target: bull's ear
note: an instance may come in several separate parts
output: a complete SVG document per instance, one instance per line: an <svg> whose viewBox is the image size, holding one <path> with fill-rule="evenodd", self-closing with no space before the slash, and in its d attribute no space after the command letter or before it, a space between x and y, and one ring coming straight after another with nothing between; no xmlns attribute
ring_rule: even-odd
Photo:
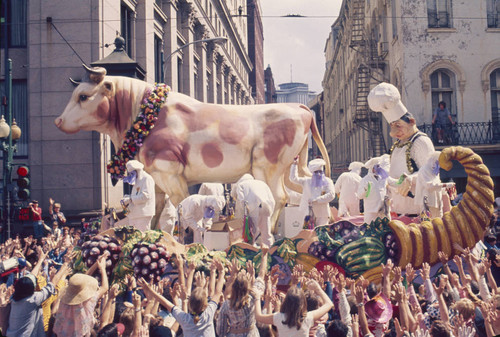
<svg viewBox="0 0 500 337"><path fill-rule="evenodd" d="M103 95L107 97L113 97L115 94L115 84L111 81L104 81L102 87Z"/></svg>
<svg viewBox="0 0 500 337"><path fill-rule="evenodd" d="M90 82L92 82L96 84L98 84L102 82L106 74L107 73L105 68L99 67L89 67L84 64L83 65L83 66L87 72L89 77Z"/></svg>

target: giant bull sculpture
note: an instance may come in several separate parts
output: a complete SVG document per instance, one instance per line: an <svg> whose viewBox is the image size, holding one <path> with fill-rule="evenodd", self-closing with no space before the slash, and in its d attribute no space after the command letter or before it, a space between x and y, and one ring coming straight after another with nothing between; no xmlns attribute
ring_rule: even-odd
<svg viewBox="0 0 500 337"><path fill-rule="evenodd" d="M272 219L275 224L280 211L285 204L287 197L284 185L288 178L288 170L295 156L300 155L299 174L310 175L307 166L307 135L310 130L327 164L326 169L329 177L329 161L325 146L320 136L312 113L306 106L299 104L233 105L206 104L180 93L170 92L160 111L154 127L144 141L135 158L143 163L146 171L152 175L159 189L170 196L176 206L188 195L188 185L206 182L233 183L246 172L268 184L276 201L276 206ZM86 80L77 85L62 115L55 119L56 126L63 132L75 133L81 130L92 130L109 135L116 149L121 147L127 133L139 113L141 104L154 87L143 81L125 77L106 76L105 68L86 68L87 72Z"/></svg>

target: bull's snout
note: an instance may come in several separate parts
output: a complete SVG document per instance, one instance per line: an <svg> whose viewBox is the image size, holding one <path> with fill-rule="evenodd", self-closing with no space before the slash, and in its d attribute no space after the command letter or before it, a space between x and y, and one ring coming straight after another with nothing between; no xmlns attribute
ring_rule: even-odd
<svg viewBox="0 0 500 337"><path fill-rule="evenodd" d="M61 117L57 117L59 118L56 118L54 122L56 126L56 127L60 128L62 124L63 121Z"/></svg>

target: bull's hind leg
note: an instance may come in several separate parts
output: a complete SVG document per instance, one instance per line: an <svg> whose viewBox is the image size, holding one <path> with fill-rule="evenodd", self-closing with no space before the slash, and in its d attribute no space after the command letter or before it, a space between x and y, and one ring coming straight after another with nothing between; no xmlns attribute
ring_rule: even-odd
<svg viewBox="0 0 500 337"><path fill-rule="evenodd" d="M273 234L276 234L276 226L280 213L284 207L287 201L288 196L284 187L284 178L283 174L272 173L276 170L274 168L267 171L263 169L253 167L252 172L253 176L257 179L266 182L270 189L272 193L275 200L275 207L273 213L271 217L271 223L272 227L271 230Z"/></svg>

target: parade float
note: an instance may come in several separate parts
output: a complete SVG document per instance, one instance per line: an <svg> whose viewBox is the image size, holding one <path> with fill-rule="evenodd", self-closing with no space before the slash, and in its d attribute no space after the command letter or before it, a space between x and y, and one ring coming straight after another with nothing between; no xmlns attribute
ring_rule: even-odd
<svg viewBox="0 0 500 337"><path fill-rule="evenodd" d="M125 174L126 163L134 158L144 164L144 169L153 177L157 187L170 196L175 207L187 196L187 185L207 181L234 183L244 174L251 173L269 186L277 203L271 220L274 225L287 200L283 185L296 189L288 180L290 167L295 157L299 154L298 173L303 176L312 175L307 168L307 134L310 130L326 161L326 177L330 176L328 157L311 112L303 105L279 104L248 106L234 106L205 104L178 93L172 93L159 84L153 87L144 82L129 78L106 76L105 69L87 69L87 80L78 85L65 111L55 122L62 131L72 133L81 130L95 130L110 135L118 152L108 167L114 182ZM439 156L439 167L449 171L456 160L465 168L468 177L467 186L461 201L440 217L420 219L416 222L406 223L380 216L368 224L358 224L345 220L300 231L296 236L279 238L269 249L269 266L278 265L282 275L278 284L284 286L289 283L293 267L299 263L307 271L329 264L351 278L363 277L374 282L380 282L382 265L391 259L395 265L404 268L409 263L419 269L425 261L434 266L438 261L438 252L442 251L451 258L465 248L472 248L482 239L492 217L494 199L492 179L480 156L468 148L452 147L443 150ZM141 231L132 227L116 227L82 239L75 264L76 271L84 271L103 252L107 254L107 270L114 282L120 282L128 273L154 280L175 273L175 254L183 254L202 270L210 259L236 260L243 264L251 259L258 267L262 257L262 251L243 240L246 232L242 219L235 219L230 227L226 222L221 228L232 227L232 233L228 235L230 245L224 250L214 251L201 244L182 245L171 235L160 230ZM398 120L404 112L398 92L396 99L383 97L375 102L392 114L395 110L394 120ZM407 160L400 163L411 172L410 161L410 150L404 150L407 142L395 147ZM92 101L84 92L95 92ZM394 183L403 186L403 177ZM415 125L412 116L407 123Z"/></svg>

